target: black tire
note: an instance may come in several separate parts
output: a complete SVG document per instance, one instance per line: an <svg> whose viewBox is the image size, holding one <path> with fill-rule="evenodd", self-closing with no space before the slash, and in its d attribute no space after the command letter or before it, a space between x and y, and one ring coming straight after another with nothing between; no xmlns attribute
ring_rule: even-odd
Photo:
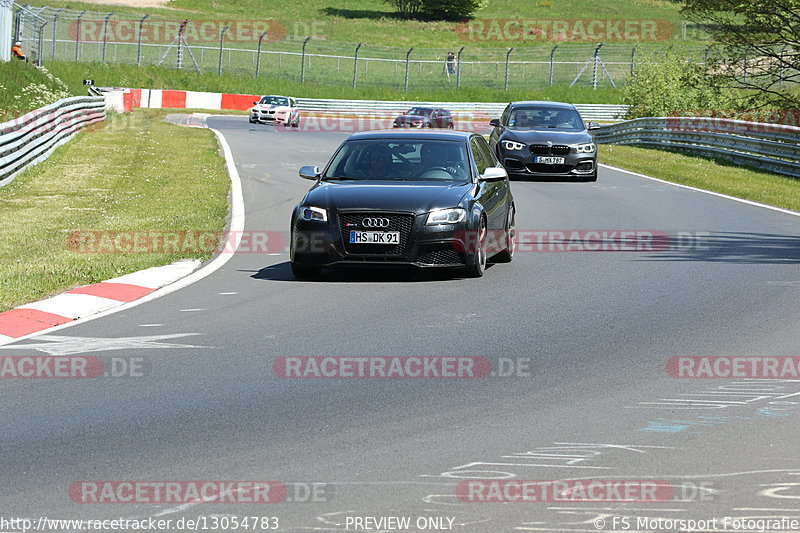
<svg viewBox="0 0 800 533"><path fill-rule="evenodd" d="M481 219L478 231L478 237L475 244L475 253L472 254L472 264L468 265L465 270L467 277L476 278L482 277L485 272L487 260L486 244L487 228L485 219L481 217Z"/></svg>
<svg viewBox="0 0 800 533"><path fill-rule="evenodd" d="M493 257L493 262L498 263L510 263L513 259L516 245L515 238L515 211L512 204L507 222L506 233L506 248Z"/></svg>
<svg viewBox="0 0 800 533"><path fill-rule="evenodd" d="M251 119L249 120L250 124L257 124L257 121Z"/></svg>
<svg viewBox="0 0 800 533"><path fill-rule="evenodd" d="M313 279L318 278L321 272L321 268L316 266L301 264L295 262L291 262L291 266L292 272L295 277L299 279Z"/></svg>
<svg viewBox="0 0 800 533"><path fill-rule="evenodd" d="M292 127L296 127L295 128L299 127L300 122L299 117L296 122L292 123Z"/></svg>
<svg viewBox="0 0 800 533"><path fill-rule="evenodd" d="M583 177L578 181L585 182L596 182L597 180L597 172L596 170L593 174Z"/></svg>

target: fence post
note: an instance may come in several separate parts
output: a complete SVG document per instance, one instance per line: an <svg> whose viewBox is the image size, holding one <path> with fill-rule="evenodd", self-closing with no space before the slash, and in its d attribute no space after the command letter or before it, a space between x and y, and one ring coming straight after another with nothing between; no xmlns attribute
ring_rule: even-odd
<svg viewBox="0 0 800 533"><path fill-rule="evenodd" d="M143 30L143 25L145 21L150 15L148 14L140 19L139 24L139 30L137 44L137 66L141 65L142 50Z"/></svg>
<svg viewBox="0 0 800 533"><path fill-rule="evenodd" d="M414 46L407 51L405 65L405 73L404 92L407 92L409 83L409 61L410 55L414 48Z"/></svg>
<svg viewBox="0 0 800 533"><path fill-rule="evenodd" d="M508 90L509 74L509 59L511 54L513 50L513 46L509 48L506 54L505 67L505 71L504 90L506 91Z"/></svg>
<svg viewBox="0 0 800 533"><path fill-rule="evenodd" d="M551 50L550 56L549 73L549 86L553 87L552 86L553 84L554 66L554 56L556 51L558 47L557 43Z"/></svg>
<svg viewBox="0 0 800 533"><path fill-rule="evenodd" d="M592 85L593 89L597 89L597 80L599 57L599 51L601 47L602 47L604 43L599 43L594 52L593 57Z"/></svg>
<svg viewBox="0 0 800 533"><path fill-rule="evenodd" d="M222 72L223 51L224 39L224 35L231 25L227 25L221 30L220 35L219 60L218 65L218 76L221 76Z"/></svg>
<svg viewBox="0 0 800 533"><path fill-rule="evenodd" d="M360 48L363 44L359 42L356 47L354 53L354 60L353 81L352 86L354 90L356 88L357 80L358 53Z"/></svg>
<svg viewBox="0 0 800 533"><path fill-rule="evenodd" d="M631 57L630 73L631 77L633 77L635 73L635 65L636 49L636 45L632 46Z"/></svg>
<svg viewBox="0 0 800 533"><path fill-rule="evenodd" d="M264 32L259 36L258 44L257 57L255 75L256 80L259 76L261 57L262 42L264 37L268 32L268 30Z"/></svg>
<svg viewBox="0 0 800 533"><path fill-rule="evenodd" d="M57 31L57 20L60 14L65 8L61 8L56 11L53 17L53 32L51 52L51 59L55 58L56 49Z"/></svg>
<svg viewBox="0 0 800 533"><path fill-rule="evenodd" d="M779 87L783 87L784 76L785 66L784 54L786 49L787 49L788 45L784 45L781 50L780 55L780 59L779 82Z"/></svg>
<svg viewBox="0 0 800 533"><path fill-rule="evenodd" d="M461 75L461 55L465 47L466 46L462 46L459 50L457 56L457 71L456 75L457 79L457 89L461 88L460 87Z"/></svg>
<svg viewBox="0 0 800 533"><path fill-rule="evenodd" d="M745 82L747 81L747 54L745 51L743 58L743 77L742 81Z"/></svg>
<svg viewBox="0 0 800 533"><path fill-rule="evenodd" d="M37 66L42 66L43 62L43 47L44 31L46 24L47 26L48 21L44 21L39 27L38 30L37 49L38 47L36 62Z"/></svg>
<svg viewBox="0 0 800 533"><path fill-rule="evenodd" d="M85 10L78 15L77 20L76 42L75 53L75 60L78 61L79 59L79 51L80 35L82 18L87 11Z"/></svg>
<svg viewBox="0 0 800 533"><path fill-rule="evenodd" d="M103 40L102 55L102 62L105 63L106 59L107 42L108 26L110 18L114 15L114 12L110 12L105 19L104 26Z"/></svg>
<svg viewBox="0 0 800 533"><path fill-rule="evenodd" d="M300 78L301 83L304 83L305 77L305 62L306 48L307 44L311 37L312 36L307 36L304 40L302 45L301 64L301 74Z"/></svg>

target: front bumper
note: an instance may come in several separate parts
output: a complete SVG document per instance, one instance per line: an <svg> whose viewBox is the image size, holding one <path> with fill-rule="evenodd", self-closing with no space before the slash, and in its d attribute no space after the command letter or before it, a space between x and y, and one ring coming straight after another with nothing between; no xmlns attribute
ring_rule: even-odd
<svg viewBox="0 0 800 533"><path fill-rule="evenodd" d="M366 244L356 245L349 243L349 231L374 231L370 229L353 226L345 226L347 220L367 216L387 216L385 212L375 213L342 211L330 213L328 222L323 223L296 219L293 225L291 240L291 260L298 263L323 267L346 265L359 265L412 266L422 268L446 268L463 267L472 259L469 240L470 236L465 223L449 225L425 226L427 214L415 215L408 213L387 213L392 216L402 216L408 218L400 230L400 245L392 246ZM396 231L397 227L390 227L387 231Z"/></svg>
<svg viewBox="0 0 800 533"><path fill-rule="evenodd" d="M250 122L257 122L265 124L285 124L289 122L292 116L288 115L284 115L272 114L265 112L250 111Z"/></svg>
<svg viewBox="0 0 800 533"><path fill-rule="evenodd" d="M510 150L500 147L501 162L509 174L533 176L573 176L577 177L591 175L596 172L597 164L597 152L589 153L577 153L573 147L568 154L554 154L546 157L564 157L564 164L554 164L536 163L534 158L538 156L532 153L527 146L521 150Z"/></svg>

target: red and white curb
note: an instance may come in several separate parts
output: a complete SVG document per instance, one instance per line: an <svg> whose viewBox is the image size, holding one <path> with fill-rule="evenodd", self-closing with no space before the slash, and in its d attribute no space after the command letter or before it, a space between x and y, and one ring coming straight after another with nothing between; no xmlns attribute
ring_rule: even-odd
<svg viewBox="0 0 800 533"><path fill-rule="evenodd" d="M226 264L233 256L240 244L245 224L245 211L241 181L227 140L219 131L209 128L218 138L231 182L231 202L229 230L233 243L231 253L220 254L201 269L199 260L186 260L160 267L154 267L95 284L77 288L51 298L22 306L0 314L0 346L39 334L100 318L156 299L188 286L214 273Z"/></svg>
<svg viewBox="0 0 800 533"><path fill-rule="evenodd" d="M200 260L183 260L166 266L155 267L90 285L79 287L53 297L24 305L0 314L0 345L26 336L108 310L139 299L190 274L200 266Z"/></svg>

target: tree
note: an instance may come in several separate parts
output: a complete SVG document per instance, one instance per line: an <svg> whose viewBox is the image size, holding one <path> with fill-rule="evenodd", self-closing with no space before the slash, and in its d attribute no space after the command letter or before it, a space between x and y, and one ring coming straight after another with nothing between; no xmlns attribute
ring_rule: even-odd
<svg viewBox="0 0 800 533"><path fill-rule="evenodd" d="M800 94L797 90L797 85L800 81L800 0L683 0L682 12L690 20L704 26L714 42L715 53L711 57L719 57L708 68L707 73L711 81L717 86L748 90L745 94L756 94L750 101L757 107L775 104L797 108L800 104Z"/></svg>

